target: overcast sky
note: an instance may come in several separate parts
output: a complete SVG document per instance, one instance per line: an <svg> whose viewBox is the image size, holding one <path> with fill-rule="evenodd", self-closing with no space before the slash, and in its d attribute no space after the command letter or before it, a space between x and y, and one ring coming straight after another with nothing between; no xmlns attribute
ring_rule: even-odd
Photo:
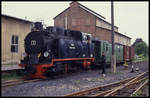
<svg viewBox="0 0 150 98"><path fill-rule="evenodd" d="M114 2L114 22L115 26L119 27L119 32L128 36L132 38L131 43L131 44L134 42L136 38L141 38L148 44L149 44L148 39L149 41L149 30L148 32L149 19L148 14L149 16L148 9L149 7L148 2ZM52 26L54 25L54 21L53 18L64 10L68 7L71 1L57 2L7 2L9 1L5 2L3 0L2 5L2 14L4 14L16 17L25 19L25 17L29 20L34 22L43 20L44 22L47 26L51 25ZM81 4L98 13L106 18L106 22L107 21L111 23L111 7L110 2L102 1L104 2L87 2L79 1Z"/></svg>

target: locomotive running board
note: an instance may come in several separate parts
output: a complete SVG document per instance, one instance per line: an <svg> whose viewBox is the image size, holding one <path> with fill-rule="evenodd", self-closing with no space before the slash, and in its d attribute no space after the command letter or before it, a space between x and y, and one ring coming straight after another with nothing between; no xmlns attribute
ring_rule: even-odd
<svg viewBox="0 0 150 98"><path fill-rule="evenodd" d="M52 59L52 61L66 61L79 60L90 60L94 61L94 58L69 58L65 59Z"/></svg>
<svg viewBox="0 0 150 98"><path fill-rule="evenodd" d="M43 64L42 67L49 67L53 66L54 62L65 61L75 61L79 60L84 61L89 61L94 62L94 58L68 58L64 59L52 59L52 60L51 64Z"/></svg>
<svg viewBox="0 0 150 98"><path fill-rule="evenodd" d="M38 71L34 74L30 74L30 76L28 77L37 78L45 79L46 77L43 75L47 68L54 66L54 62L65 61L77 61L78 60L83 61L83 67L85 68L91 64L90 62L94 62L94 58L69 58L65 59L52 59L52 62L49 64L36 64L36 71ZM25 67L25 64L19 64L20 67ZM67 66L67 64L65 69L66 73L68 69Z"/></svg>
<svg viewBox="0 0 150 98"><path fill-rule="evenodd" d="M94 62L94 58L68 58L64 59L52 59L52 62L49 64L36 64L39 65L43 65L43 67L46 67L53 66L54 61L55 62L62 61L72 61L81 60L85 61L90 60L93 62ZM19 64L20 67L23 67L27 64Z"/></svg>

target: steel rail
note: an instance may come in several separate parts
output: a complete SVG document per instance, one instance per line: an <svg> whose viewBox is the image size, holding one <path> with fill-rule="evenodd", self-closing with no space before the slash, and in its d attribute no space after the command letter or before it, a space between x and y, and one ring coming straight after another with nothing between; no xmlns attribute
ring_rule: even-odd
<svg viewBox="0 0 150 98"><path fill-rule="evenodd" d="M29 80L21 79L17 79L19 80L7 81L2 83L1 87L7 87L14 86L20 84L32 82L39 81L43 79L35 79Z"/></svg>
<svg viewBox="0 0 150 98"><path fill-rule="evenodd" d="M114 91L115 90L122 87L122 85L126 85L127 84L131 81L132 81L131 79L128 83L120 85L119 87L115 87L109 90L107 90L101 93L96 94L90 97L103 96L107 97L107 95L105 94L107 94ZM132 83L126 86L132 86L136 84L137 83L139 83L144 80L148 78L149 77L144 77L136 81L132 82L130 82ZM139 78L144 75L144 74L139 77ZM133 78L133 80L134 80L134 79ZM108 96L109 96L109 95L108 94Z"/></svg>
<svg viewBox="0 0 150 98"><path fill-rule="evenodd" d="M148 84L149 80L148 78L145 82L138 87L136 89L130 96L134 95L135 94L140 90L147 84Z"/></svg>
<svg viewBox="0 0 150 98"><path fill-rule="evenodd" d="M140 77L144 76L147 72L145 72L137 76L138 76L127 83L126 84L122 85L117 88L113 90L109 93L108 94L104 95L104 97L108 97L108 96L114 96L114 95L117 95L117 92L123 89L126 87L133 85L133 84L137 83L147 78L146 76L144 79ZM140 78L141 78L141 79ZM139 80L138 80L139 79Z"/></svg>
<svg viewBox="0 0 150 98"><path fill-rule="evenodd" d="M118 88L119 87L114 87L116 88L113 88L109 90L105 91L101 93L96 94L90 97L92 97L103 96ZM148 77L144 77L146 78L136 81L137 82L139 82L146 79ZM135 83L130 84L133 85Z"/></svg>
<svg viewBox="0 0 150 98"><path fill-rule="evenodd" d="M140 77L147 73L148 72L145 72L143 73L133 77L129 78L123 80L108 84L104 85L94 88L93 88L86 90L81 91L69 94L64 95L63 97L76 96L84 96L87 95L88 96L91 94L89 93L96 92L98 91L99 92L93 95L91 95L91 96L95 97L93 96L106 95L108 93L112 92L113 90L118 88L119 85L120 88L120 85L125 84L127 81L127 83L134 80L135 78ZM112 87L114 89L110 89L111 87L111 86L115 86L116 87ZM104 90L102 89L107 89L106 88L109 90ZM116 86L114 85L117 85L117 88ZM109 87L109 89L107 88Z"/></svg>
<svg viewBox="0 0 150 98"><path fill-rule="evenodd" d="M64 97L75 96L79 96L90 92L93 91L101 89L105 87L107 87L118 84L118 83L121 84L122 84L126 81L133 79L134 77L130 78L128 78L124 80L119 81L112 83L100 86L95 88L91 88L91 89L81 91L69 94L64 95Z"/></svg>
<svg viewBox="0 0 150 98"><path fill-rule="evenodd" d="M13 80L3 80L2 83L3 84L14 82L26 80L24 79L17 79Z"/></svg>

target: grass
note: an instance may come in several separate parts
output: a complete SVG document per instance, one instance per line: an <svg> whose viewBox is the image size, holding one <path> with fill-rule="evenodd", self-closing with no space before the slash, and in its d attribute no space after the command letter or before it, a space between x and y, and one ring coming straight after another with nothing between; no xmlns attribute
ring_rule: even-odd
<svg viewBox="0 0 150 98"><path fill-rule="evenodd" d="M141 90L140 90L134 94L133 94L129 97L148 97L149 96L149 92L145 92ZM148 89L149 91L149 86L147 85L142 89ZM143 95L144 92L146 95Z"/></svg>
<svg viewBox="0 0 150 98"><path fill-rule="evenodd" d="M142 93L141 90L136 93L131 95L131 97L139 97L141 94Z"/></svg>
<svg viewBox="0 0 150 98"><path fill-rule="evenodd" d="M22 78L22 75L18 75L16 72L12 72L10 73L1 73L1 79L2 81L5 80L3 81L8 80L13 80L17 79Z"/></svg>
<svg viewBox="0 0 150 98"><path fill-rule="evenodd" d="M148 61L148 57L146 56L140 56L133 61L133 62L137 62Z"/></svg>

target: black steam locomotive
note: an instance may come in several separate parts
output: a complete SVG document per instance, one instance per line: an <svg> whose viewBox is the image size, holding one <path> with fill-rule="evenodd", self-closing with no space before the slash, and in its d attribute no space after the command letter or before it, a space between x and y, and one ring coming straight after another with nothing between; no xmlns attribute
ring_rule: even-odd
<svg viewBox="0 0 150 98"><path fill-rule="evenodd" d="M83 32L78 31L68 30L58 27L53 27L51 26L47 27L44 29L42 24L40 23L42 22L37 22L33 25L35 25L31 32L27 35L24 41L25 49L24 59L21 60L21 64L18 65L25 68L26 75L27 77L38 78L46 78L46 77L51 75L54 73L67 72L69 69L74 68L81 67L85 69L91 68L90 67L90 66L94 61L94 44L92 44L91 39L92 38L91 35Z"/></svg>

